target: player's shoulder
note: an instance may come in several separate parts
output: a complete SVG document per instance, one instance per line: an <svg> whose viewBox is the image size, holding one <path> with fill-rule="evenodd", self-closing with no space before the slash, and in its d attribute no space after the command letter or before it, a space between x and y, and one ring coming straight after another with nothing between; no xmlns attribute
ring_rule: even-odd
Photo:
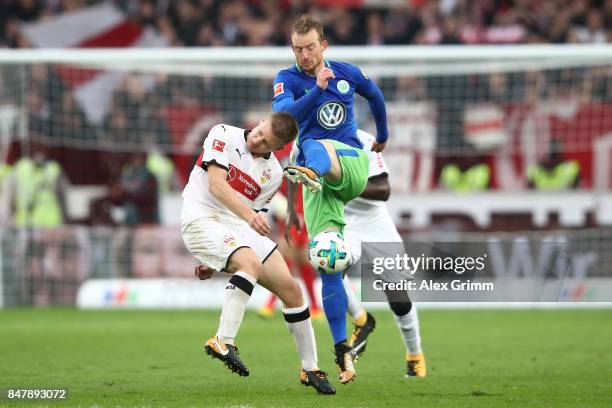
<svg viewBox="0 0 612 408"><path fill-rule="evenodd" d="M245 129L230 125L226 124L217 124L211 128L207 140L212 139L214 144L214 140L221 140L225 143L228 143L234 147L238 147L244 144L245 138Z"/></svg>
<svg viewBox="0 0 612 408"><path fill-rule="evenodd" d="M282 69L277 73L276 78L288 79L295 78L300 75L300 69L299 71L297 67L298 66L294 65L293 66L283 69Z"/></svg>
<svg viewBox="0 0 612 408"><path fill-rule="evenodd" d="M356 83L363 83L363 81L369 81L369 78L363 70L357 66L353 64L344 62L336 61L331 61L330 66L335 73L337 77L339 76L344 77Z"/></svg>
<svg viewBox="0 0 612 408"><path fill-rule="evenodd" d="M216 125L211 128L210 133L211 135L222 136L229 138L238 137L244 137L245 129L230 125L221 123Z"/></svg>
<svg viewBox="0 0 612 408"><path fill-rule="evenodd" d="M359 68L356 65L349 63L341 61L329 60L331 61L327 61L327 62L332 70L337 71L341 71L351 75L355 75L361 72Z"/></svg>

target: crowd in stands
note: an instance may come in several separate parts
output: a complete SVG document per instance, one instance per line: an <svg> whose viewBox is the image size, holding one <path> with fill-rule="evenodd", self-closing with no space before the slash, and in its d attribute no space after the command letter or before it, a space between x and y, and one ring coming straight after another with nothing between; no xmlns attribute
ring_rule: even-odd
<svg viewBox="0 0 612 408"><path fill-rule="evenodd" d="M20 137L21 107L27 111L27 138L15 138L8 155L0 151L0 226L33 227L25 253L22 239L4 239L5 251L15 259L24 254L24 263L10 271L8 281L20 283L16 277L24 267L29 277L28 285L10 286L8 304L74 303L76 290L85 277L191 277L193 261L174 227L159 227L163 194L180 191L201 145L203 135L215 122L250 125L250 116L260 117L258 110L270 109L271 79L127 73L113 88L108 108L98 122L90 119L65 74L80 75L78 67L72 73L49 64L31 65L26 68L0 64L0 144L5 129L14 129ZM25 48L34 46L23 33L23 24L40 22L103 3L113 3L133 22L156 30L171 47L288 46L291 23L301 14L310 12L323 20L330 45L537 44L564 43L593 44L612 42L612 0L405 0L403 7L387 7L398 1L369 0L367 8L353 7L353 0L1 0L0 5L0 48ZM612 72L610 66L446 76L376 78L389 104L427 105L429 125L436 128L436 162L430 186L462 194L479 192L501 187L489 156L466 141L465 111L487 105L491 112L505 115L514 107L509 127L532 127L535 134L537 125L522 115L543 101L558 101L563 115L572 116L569 99L608 107L597 112L600 124L612 117ZM571 149L585 155L591 143L564 145L554 139L561 136L551 131L542 153L524 171L521 188L548 191L580 188L591 167L589 154L580 162L564 154ZM66 200L70 189L76 185L100 185L105 191L90 201L86 218L74 220L67 211ZM522 222L513 215L506 228L530 227L530 220ZM589 115L581 117L581 125L594 122ZM103 228L84 229L74 224L87 224ZM391 137L407 137L400 132ZM513 150L513 160L521 154Z"/></svg>
<svg viewBox="0 0 612 408"><path fill-rule="evenodd" d="M269 105L271 87L268 79L166 75L127 74L114 90L108 110L100 122L91 121L75 98L75 92L62 78L62 73L50 65L31 65L26 71L27 85L22 83L24 71L0 65L0 105L20 101L27 109L30 136L52 141L53 146L78 146L79 161L57 158L71 182L77 184L106 184L111 194L91 204L98 216L92 223L112 224L110 213L113 206L126 206L126 222L142 223L131 211L142 200L140 196L128 194L126 186L138 183L147 192L151 183L163 194L165 182L160 182L161 169L175 166L179 177L187 174L201 143L201 135L189 136L192 123L206 117L201 129L220 121L247 124L249 111ZM386 8L383 0L378 8L354 8L342 5L343 1L269 0L113 0L134 22L156 29L172 47L195 46L288 45L291 24L301 13L312 13L323 19L330 45L581 43L603 43L612 40L612 0L478 0L406 0L404 7ZM487 103L502 109L513 104L535 104L540 100L573 99L612 103L612 75L608 66L591 69L578 68L472 75L382 78L377 80L389 102L429 102L436 110L437 147L448 155L452 148L466 148L464 115L466 106ZM40 21L101 3L95 0L7 0L0 3L0 47L30 47L20 28L22 23ZM473 162L476 155L461 155L437 162L436 186L458 191L479 191L491 188L492 170L481 162ZM562 188L574 188L578 183L579 170L574 164L555 170L564 161L560 151L555 151L555 159L529 170L527 183L530 187L563 184ZM145 165L146 158L167 156L152 156L158 150L172 154L173 163L161 162L157 166ZM100 142L113 156L88 156L88 150L101 149ZM148 223L158 222L156 209L144 217ZM7 164L1 163L0 176L8 171ZM20 158L13 154L12 166ZM181 187L180 181L173 184L175 190ZM21 86L28 87L23 97Z"/></svg>
<svg viewBox="0 0 612 408"><path fill-rule="evenodd" d="M500 44L523 43L603 43L612 41L612 0L476 0L405 0L403 7L384 7L387 2L380 0L378 9L372 1L367 8L344 6L356 3L339 0L113 0L115 4L125 10L133 20L158 29L173 46L287 45L291 22L303 12L319 15L328 28L328 37L331 43L337 45L428 44ZM101 2L101 0L7 0L0 3L0 44L9 47L27 46L27 42L19 34L19 23L36 21L50 16L73 11Z"/></svg>

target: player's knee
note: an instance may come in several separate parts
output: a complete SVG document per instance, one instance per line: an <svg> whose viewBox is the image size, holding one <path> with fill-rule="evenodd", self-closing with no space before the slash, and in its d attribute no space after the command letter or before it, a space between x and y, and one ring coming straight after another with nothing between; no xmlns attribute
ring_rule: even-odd
<svg viewBox="0 0 612 408"><path fill-rule="evenodd" d="M325 139L321 140L318 141L323 145L330 156L331 158L334 154L335 156L336 151L334 146L329 140Z"/></svg>
<svg viewBox="0 0 612 408"><path fill-rule="evenodd" d="M276 293L287 308L291 308L303 306L305 302L300 285L299 284L296 279L292 278L293 279L286 280L287 283L283 285L282 289Z"/></svg>
<svg viewBox="0 0 612 408"><path fill-rule="evenodd" d="M340 180L342 176L342 169L334 145L328 140L320 140L321 143L325 148L327 152L330 159L331 165L330 172L326 176L329 181L336 182Z"/></svg>
<svg viewBox="0 0 612 408"><path fill-rule="evenodd" d="M399 302L389 301L389 304L392 311L396 316L404 316L409 313L412 307L412 303L410 301L406 302Z"/></svg>
<svg viewBox="0 0 612 408"><path fill-rule="evenodd" d="M245 272L246 272L256 277L259 275L259 271L261 270L262 265L258 258L255 255L254 257L250 257L246 263L245 262L244 268Z"/></svg>
<svg viewBox="0 0 612 408"><path fill-rule="evenodd" d="M261 269L262 265L259 259L253 250L249 248L241 248L231 257L228 263L228 267L226 269L228 272L233 273L239 271L244 272L256 278L257 278Z"/></svg>
<svg viewBox="0 0 612 408"><path fill-rule="evenodd" d="M385 293L391 309L396 316L403 316L409 313L412 307L412 304L408 295L407 291L386 290Z"/></svg>
<svg viewBox="0 0 612 408"><path fill-rule="evenodd" d="M296 279L292 279L292 283L289 288L290 298L294 301L295 305L292 307L298 307L304 304L304 302L302 290L297 280Z"/></svg>

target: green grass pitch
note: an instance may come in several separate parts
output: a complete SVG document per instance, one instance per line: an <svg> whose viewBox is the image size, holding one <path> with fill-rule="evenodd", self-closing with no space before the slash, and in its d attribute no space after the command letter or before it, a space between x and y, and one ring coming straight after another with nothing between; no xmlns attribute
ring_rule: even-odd
<svg viewBox="0 0 612 408"><path fill-rule="evenodd" d="M424 350L428 360L429 377L422 379L404 379L404 347L389 311L374 312L378 323L363 357L357 364L357 380L346 387L338 384L331 349L331 339L326 322L315 322L321 368L329 372L338 391L335 396L318 396L312 388L303 387L298 380L299 362L293 341L280 317L265 321L251 312L247 313L237 341L242 356L251 371L251 377L242 378L226 370L219 361L210 359L202 350L203 341L216 331L218 311L80 311L68 309L0 311L0 388L69 388L69 400L58 402L42 401L32 402L0 400L0 406L167 407L473 407L612 407L612 310L571 311L420 311Z"/></svg>

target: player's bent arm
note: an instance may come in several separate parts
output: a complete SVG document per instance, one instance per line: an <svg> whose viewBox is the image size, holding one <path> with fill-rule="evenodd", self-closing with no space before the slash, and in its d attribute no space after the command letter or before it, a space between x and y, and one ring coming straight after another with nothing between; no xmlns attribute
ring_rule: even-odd
<svg viewBox="0 0 612 408"><path fill-rule="evenodd" d="M222 167L211 164L208 167L208 172L209 192L227 208L250 225L251 228L261 235L268 235L271 231L264 214L256 212L241 201L226 180L228 172Z"/></svg>
<svg viewBox="0 0 612 408"><path fill-rule="evenodd" d="M301 97L297 99L293 99L293 93L288 90L284 91L282 94L274 98L272 104L272 108L274 112L280 112L284 111L288 112L298 120L302 119L312 108L314 104L323 92L323 89L316 85L311 90Z"/></svg>
<svg viewBox="0 0 612 408"><path fill-rule="evenodd" d="M213 164L210 164L207 169L208 174L209 192L227 208L239 217L249 223L250 218L255 214L255 211L245 204L239 199L230 185L226 181L228 173L226 169Z"/></svg>
<svg viewBox="0 0 612 408"><path fill-rule="evenodd" d="M361 95L368 100L369 106L375 121L377 131L376 138L376 142L380 145L384 144L388 138L387 116L384 98L381 90L374 82L369 79L361 78L356 89L357 93ZM382 147L384 150L384 145Z"/></svg>
<svg viewBox="0 0 612 408"><path fill-rule="evenodd" d="M380 174L369 179L367 184L364 190L360 196L362 198L380 201L386 201L389 199L391 190L390 185L387 174Z"/></svg>

